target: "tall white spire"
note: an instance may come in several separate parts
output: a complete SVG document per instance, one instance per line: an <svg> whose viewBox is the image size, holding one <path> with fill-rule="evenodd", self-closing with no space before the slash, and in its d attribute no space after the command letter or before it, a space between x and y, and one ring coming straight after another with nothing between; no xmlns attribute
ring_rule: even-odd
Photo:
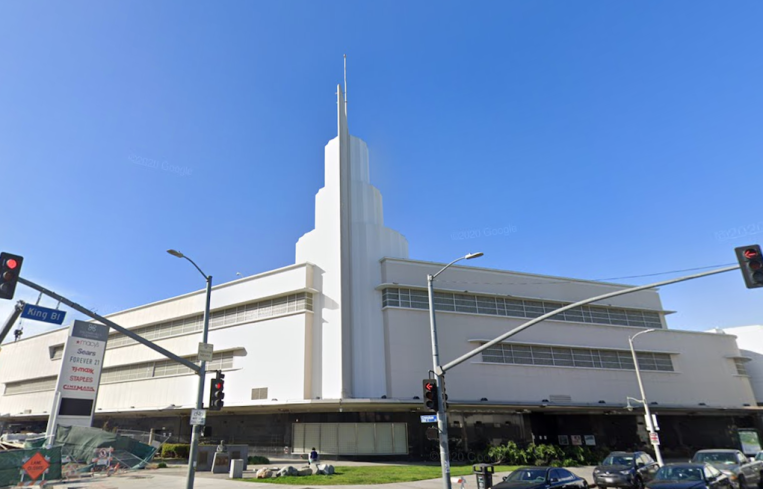
<svg viewBox="0 0 763 489"><path fill-rule="evenodd" d="M306 397L328 399L353 398L377 398L387 394L385 344L381 294L376 288L382 281L380 261L383 257L408 258L408 243L402 235L384 226L381 193L370 184L368 149L364 141L350 135L347 123L347 105L341 85L337 85L337 136L325 146L325 183L316 196L315 229L300 238L296 247L296 263L310 262L316 265L318 272L316 288L322 292L314 296L314 316L307 343L311 354L311 364L307 372ZM346 90L346 56L344 78Z"/></svg>
<svg viewBox="0 0 763 489"><path fill-rule="evenodd" d="M347 115L347 58L346 54L343 55L344 63L344 104L345 118Z"/></svg>

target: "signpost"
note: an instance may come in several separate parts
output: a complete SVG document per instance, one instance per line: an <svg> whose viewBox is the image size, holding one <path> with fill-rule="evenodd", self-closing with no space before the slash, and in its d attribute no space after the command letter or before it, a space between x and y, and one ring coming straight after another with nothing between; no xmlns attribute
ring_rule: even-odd
<svg viewBox="0 0 763 489"><path fill-rule="evenodd" d="M659 446L660 442L658 433L654 432L650 432L649 436L651 444L655 446Z"/></svg>
<svg viewBox="0 0 763 489"><path fill-rule="evenodd" d="M26 304L21 314L21 318L28 319L60 325L63 324L66 312L60 310L47 308L36 305Z"/></svg>
<svg viewBox="0 0 763 489"><path fill-rule="evenodd" d="M191 411L190 424L193 425L201 425L201 426L205 425L207 411L202 409L193 409Z"/></svg>
<svg viewBox="0 0 763 489"><path fill-rule="evenodd" d="M48 425L48 437L53 438L57 425L91 427L92 419L99 386L104 354L109 334L108 326L76 320L70 329L62 358L61 367L56 388L56 394Z"/></svg>
<svg viewBox="0 0 763 489"><path fill-rule="evenodd" d="M421 415L420 417L421 423L436 423L437 421L437 416L438 415L435 414L431 415Z"/></svg>
<svg viewBox="0 0 763 489"><path fill-rule="evenodd" d="M213 360L213 352L214 348L212 344L200 342L198 348L198 357L199 361L203 361L210 362Z"/></svg>

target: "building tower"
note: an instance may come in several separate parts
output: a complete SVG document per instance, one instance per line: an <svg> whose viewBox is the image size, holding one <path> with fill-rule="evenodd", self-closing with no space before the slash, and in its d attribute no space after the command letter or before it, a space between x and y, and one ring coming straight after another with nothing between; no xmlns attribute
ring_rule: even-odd
<svg viewBox="0 0 763 489"><path fill-rule="evenodd" d="M337 136L325 146L325 181L315 198L315 229L302 236L296 246L296 263L310 262L318 267L316 281L323 293L315 296L312 338L312 375L310 380L312 396L327 399L356 398L378 398L387 393L385 346L382 315L381 293L376 288L381 282L380 260L385 257L408 258L408 242L401 234L384 226L381 193L370 184L368 150L365 142L349 134L345 101L341 86L337 86Z"/></svg>

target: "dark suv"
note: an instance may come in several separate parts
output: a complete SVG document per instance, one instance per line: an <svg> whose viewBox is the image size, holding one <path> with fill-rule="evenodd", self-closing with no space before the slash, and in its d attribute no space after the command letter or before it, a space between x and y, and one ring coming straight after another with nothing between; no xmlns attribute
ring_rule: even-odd
<svg viewBox="0 0 763 489"><path fill-rule="evenodd" d="M593 476L596 485L600 488L604 489L608 487L634 489L643 489L645 483L650 481L660 467L646 452L611 452L601 464L594 469Z"/></svg>

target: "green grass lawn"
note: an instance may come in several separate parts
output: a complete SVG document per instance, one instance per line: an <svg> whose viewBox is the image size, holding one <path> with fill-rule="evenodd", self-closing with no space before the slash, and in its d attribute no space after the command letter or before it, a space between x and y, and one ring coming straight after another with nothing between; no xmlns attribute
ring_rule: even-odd
<svg viewBox="0 0 763 489"><path fill-rule="evenodd" d="M393 465L389 466L355 466L349 467L335 466L335 474L330 476L323 475L282 477L265 479L248 478L243 481L279 484L306 485L352 485L381 484L422 480L437 478L441 476L441 468L437 466L420 466L412 465L398 466ZM472 466L451 466L451 476L469 475L473 477ZM505 472L515 470L517 466L495 466L495 472Z"/></svg>

